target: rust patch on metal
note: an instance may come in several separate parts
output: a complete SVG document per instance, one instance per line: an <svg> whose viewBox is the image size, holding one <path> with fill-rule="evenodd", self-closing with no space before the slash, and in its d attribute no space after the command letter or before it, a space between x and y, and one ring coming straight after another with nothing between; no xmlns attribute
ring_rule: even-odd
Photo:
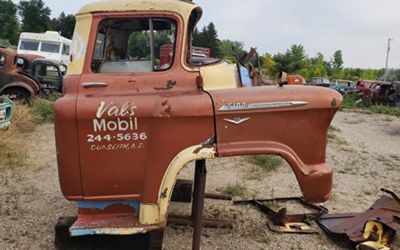
<svg viewBox="0 0 400 250"><path fill-rule="evenodd" d="M212 137L210 138L204 142L203 141L202 145L197 148L193 151L193 154L198 154L202 149L209 148L214 148L214 141L215 141L214 137Z"/></svg>
<svg viewBox="0 0 400 250"><path fill-rule="evenodd" d="M174 80L168 80L167 83L166 87L162 88L156 87L154 87L154 90L161 91L165 91L173 89L176 85L176 81Z"/></svg>
<svg viewBox="0 0 400 250"><path fill-rule="evenodd" d="M164 198L168 198L167 197L168 188L166 188L161 194L161 198L166 199Z"/></svg>
<svg viewBox="0 0 400 250"><path fill-rule="evenodd" d="M172 107L169 104L169 100L166 100L161 103L163 104L161 104L164 109L160 114L162 116L170 118L172 117L171 114Z"/></svg>
<svg viewBox="0 0 400 250"><path fill-rule="evenodd" d="M332 102L331 103L331 107L333 107L333 108L337 106L337 102L336 98L333 98Z"/></svg>

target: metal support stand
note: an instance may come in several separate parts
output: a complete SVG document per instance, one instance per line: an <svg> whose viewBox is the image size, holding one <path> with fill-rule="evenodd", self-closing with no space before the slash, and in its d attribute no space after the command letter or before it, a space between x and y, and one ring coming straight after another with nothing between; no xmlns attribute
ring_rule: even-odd
<svg viewBox="0 0 400 250"><path fill-rule="evenodd" d="M192 218L194 227L193 228L193 233L192 250L200 250L201 242L201 237L203 225L203 218L204 202L205 194L206 176L207 172L206 167L206 160L200 160L196 161L195 168L195 176L193 196L192 213Z"/></svg>
<svg viewBox="0 0 400 250"><path fill-rule="evenodd" d="M225 195L211 194L205 194L206 178L207 171L206 168L206 160L200 160L196 162L195 167L195 171L191 214L190 216L176 215L170 214L168 217L168 224L173 225L178 225L193 226L193 233L192 250L200 250L202 231L203 227L212 228L232 228L232 221L214 219L208 218L203 218L204 202L206 198L210 199L225 200L231 200L231 197ZM185 191L186 191L187 187L184 187ZM190 189L190 196L192 194ZM187 195L182 195L185 197ZM181 195L177 197L181 197Z"/></svg>

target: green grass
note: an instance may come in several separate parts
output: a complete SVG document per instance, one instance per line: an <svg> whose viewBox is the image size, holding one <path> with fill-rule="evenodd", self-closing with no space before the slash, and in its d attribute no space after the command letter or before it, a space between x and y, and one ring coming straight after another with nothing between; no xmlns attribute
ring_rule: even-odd
<svg viewBox="0 0 400 250"><path fill-rule="evenodd" d="M385 114L395 116L400 116L400 108L398 107L394 107L383 105L375 105L370 107L370 108L374 113Z"/></svg>
<svg viewBox="0 0 400 250"><path fill-rule="evenodd" d="M244 185L238 182L234 183L236 184L230 184L226 187L222 189L216 190L223 193L227 195L230 195L234 197L240 197L244 195L246 193L247 189Z"/></svg>
<svg viewBox="0 0 400 250"><path fill-rule="evenodd" d="M353 94L349 94L345 95L341 106L341 109L357 109L361 112L369 113L370 112L374 113L385 114L395 116L400 116L400 108L398 107L394 107L386 105L378 104L380 105L373 105L369 107L363 107L362 104L358 104L357 102L358 98L357 93L351 93ZM389 122L389 119L384 120Z"/></svg>
<svg viewBox="0 0 400 250"><path fill-rule="evenodd" d="M272 155L255 155L249 157L249 161L253 164L259 167L263 170L268 172L277 169L282 163L282 158L278 156Z"/></svg>
<svg viewBox="0 0 400 250"><path fill-rule="evenodd" d="M37 122L41 124L44 123L50 123L54 121L53 109L54 107L54 101L41 98L36 98L33 103L32 108L33 112L37 117Z"/></svg>
<svg viewBox="0 0 400 250"><path fill-rule="evenodd" d="M343 101L341 107L341 109L357 108L360 106L357 103L358 98L359 100L357 93L350 93L352 94L348 94L344 95Z"/></svg>
<svg viewBox="0 0 400 250"><path fill-rule="evenodd" d="M400 156L398 155L390 155L390 159L391 158L396 161L400 162Z"/></svg>

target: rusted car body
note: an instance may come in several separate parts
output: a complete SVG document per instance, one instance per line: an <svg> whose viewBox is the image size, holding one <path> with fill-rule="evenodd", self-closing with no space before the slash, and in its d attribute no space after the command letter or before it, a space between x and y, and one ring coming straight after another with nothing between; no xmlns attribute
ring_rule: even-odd
<svg viewBox="0 0 400 250"><path fill-rule="evenodd" d="M366 106L380 104L393 106L400 107L400 82L392 82L374 81L360 80L356 82L357 89L360 91L360 101Z"/></svg>
<svg viewBox="0 0 400 250"><path fill-rule="evenodd" d="M36 82L33 78L19 72L19 70L17 67L17 53L13 50L5 48L0 48L0 95L6 95L10 97L10 99L17 100L28 100L32 97L36 95L40 92L40 87L37 81Z"/></svg>
<svg viewBox="0 0 400 250"><path fill-rule="evenodd" d="M38 55L24 54L18 54L17 65L22 73L26 74L32 77L39 82L41 89L48 93L56 91L57 92L62 92L62 85L63 77L67 70L67 66L58 61L46 59L43 57Z"/></svg>
<svg viewBox="0 0 400 250"><path fill-rule="evenodd" d="M41 87L44 92L57 92L61 93L62 91L63 76L66 74L67 66L59 62L54 60L44 59L37 59L32 62L31 71L30 75L33 77L39 82Z"/></svg>
<svg viewBox="0 0 400 250"><path fill-rule="evenodd" d="M338 92L325 88L297 86L242 88L236 66L219 60L198 67L192 64L191 35L202 13L201 8L192 2L175 0L127 0L123 1L102 1L83 7L78 14L73 41L72 63L64 80L64 96L55 103L55 127L60 185L64 196L71 201L76 201L79 209L78 221L71 227L70 232L73 236L100 234L139 234L165 227L171 195L179 172L190 161L244 155L267 154L281 155L291 166L306 200L310 202L324 202L329 198L332 187L332 169L325 161L328 128L343 99ZM154 41L163 33L167 34L175 48L171 63L161 64L157 54L160 44ZM137 55L142 52L131 41L148 33L150 47L144 51L149 55Z"/></svg>
<svg viewBox="0 0 400 250"><path fill-rule="evenodd" d="M288 85L305 85L306 83L306 82L304 77L300 75L288 75L287 79L288 81Z"/></svg>
<svg viewBox="0 0 400 250"><path fill-rule="evenodd" d="M314 77L309 81L308 85L313 86L325 87L329 88L331 85L332 84L328 78L322 77Z"/></svg>
<svg viewBox="0 0 400 250"><path fill-rule="evenodd" d="M28 54L18 54L17 62L17 66L21 71L22 72L27 74L31 74L32 66L33 61L34 61L37 59L44 59L44 57L43 56Z"/></svg>

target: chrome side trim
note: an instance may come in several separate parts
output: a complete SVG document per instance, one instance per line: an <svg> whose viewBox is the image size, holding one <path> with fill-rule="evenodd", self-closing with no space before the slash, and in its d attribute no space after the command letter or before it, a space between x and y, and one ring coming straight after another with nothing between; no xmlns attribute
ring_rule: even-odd
<svg viewBox="0 0 400 250"><path fill-rule="evenodd" d="M108 85L108 83L100 82L84 82L86 83L82 83L82 87L86 88L95 87L107 87Z"/></svg>
<svg viewBox="0 0 400 250"><path fill-rule="evenodd" d="M295 107L304 106L308 104L308 102L302 101L288 101L284 102L279 102L259 103L254 103L237 105L233 104L225 105L219 108L218 111L222 112L237 111L253 110L264 109L271 109L282 108Z"/></svg>

